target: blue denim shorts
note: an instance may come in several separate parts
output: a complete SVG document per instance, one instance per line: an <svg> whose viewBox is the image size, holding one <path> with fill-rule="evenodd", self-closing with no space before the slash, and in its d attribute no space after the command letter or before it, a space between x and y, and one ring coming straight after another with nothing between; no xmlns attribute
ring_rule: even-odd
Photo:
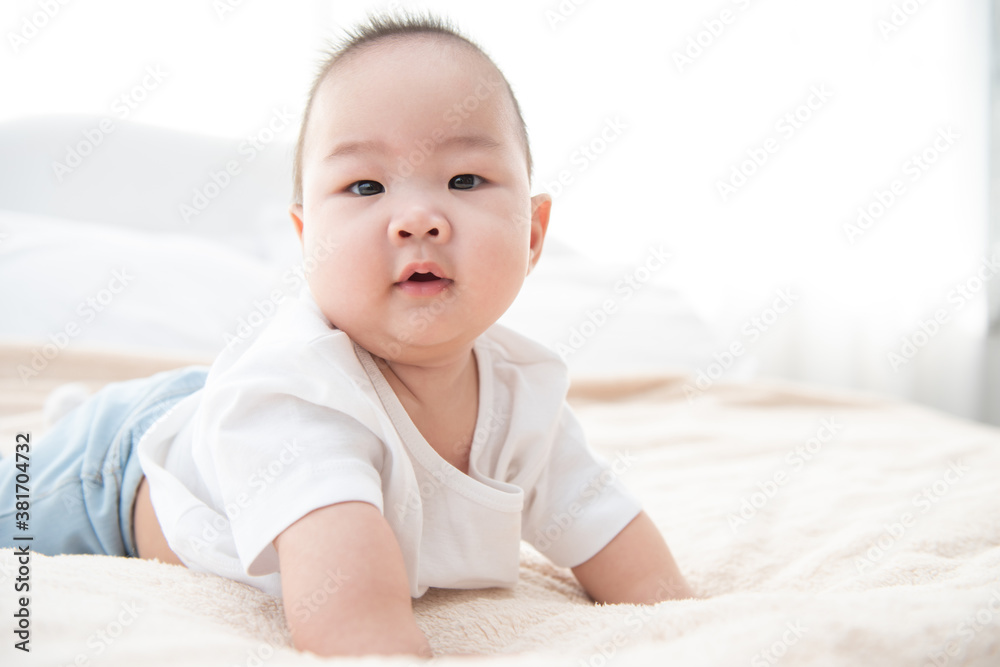
<svg viewBox="0 0 1000 667"><path fill-rule="evenodd" d="M0 548L28 545L31 550L46 555L69 554L100 554L137 557L132 518L133 505L143 474L135 446L152 424L183 398L203 388L209 367L193 366L159 373L150 377L109 384L63 417L40 439L31 443L28 472L30 495L28 531L17 530L15 522L15 488L18 472L15 455L0 459ZM14 535L34 537L30 542L13 540Z"/></svg>

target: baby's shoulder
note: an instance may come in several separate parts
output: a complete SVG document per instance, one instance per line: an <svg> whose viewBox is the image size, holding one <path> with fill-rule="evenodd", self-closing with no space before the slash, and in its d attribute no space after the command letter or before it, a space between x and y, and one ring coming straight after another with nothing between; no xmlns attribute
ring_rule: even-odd
<svg viewBox="0 0 1000 667"><path fill-rule="evenodd" d="M213 374L220 375L239 376L265 374L297 377L308 377L318 373L327 375L339 368L352 377L358 375L361 369L356 356L354 343L347 334L331 325L317 308L303 295L284 301L252 340L228 344L213 364Z"/></svg>
<svg viewBox="0 0 1000 667"><path fill-rule="evenodd" d="M548 365L565 368L562 358L554 351L540 343L501 324L494 324L481 335L477 342L478 346L487 348L497 363L503 363L528 366L533 365Z"/></svg>
<svg viewBox="0 0 1000 667"><path fill-rule="evenodd" d="M568 387L568 370L560 355L542 344L500 324L494 324L477 339L476 350L487 352L495 380L508 384L520 385L520 393L564 395Z"/></svg>

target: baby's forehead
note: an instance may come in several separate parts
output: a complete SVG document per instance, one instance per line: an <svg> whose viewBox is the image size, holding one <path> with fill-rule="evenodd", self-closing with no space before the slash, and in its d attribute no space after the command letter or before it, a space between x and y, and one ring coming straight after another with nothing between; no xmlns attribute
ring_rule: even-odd
<svg viewBox="0 0 1000 667"><path fill-rule="evenodd" d="M395 75L417 83L421 82L438 87L450 84L454 89L468 86L470 77L478 82L490 82L493 88L499 87L504 78L495 64L475 47L461 39L450 35L424 34L390 36L371 43L364 43L345 53L333 64L324 79L323 87L335 86L346 78L354 82L377 81ZM442 73L451 69L453 78L442 77Z"/></svg>
<svg viewBox="0 0 1000 667"><path fill-rule="evenodd" d="M302 202L303 171L307 162L329 156L333 146L350 133L358 134L361 142L392 127L403 128L397 133L400 140L420 134L423 142L438 141L439 132L466 133L480 123L506 149L512 146L522 154L530 180L532 162L526 126L519 105L509 84L495 63L481 48L448 28L441 29L433 23L417 27L390 23L359 30L340 48L330 54L310 92L295 151L294 182L296 202ZM443 99L447 102L446 108L427 106ZM437 127L433 127L427 118L437 112ZM419 117L426 121L418 127L414 120ZM370 119L367 123L357 120L366 116ZM427 101L421 108L419 103L423 98Z"/></svg>
<svg viewBox="0 0 1000 667"><path fill-rule="evenodd" d="M451 58L463 56L471 62L475 60L492 65L491 61L474 45L455 35L424 32L392 35L388 35L369 41L359 43L342 52L336 60L335 66L347 66L351 63L393 54L400 54L408 60L426 60L441 56Z"/></svg>
<svg viewBox="0 0 1000 667"><path fill-rule="evenodd" d="M470 115L494 114L505 129L511 127L517 115L505 81L497 66L474 48L454 38L418 35L385 39L348 53L328 71L313 101L313 115L336 121L381 118L396 124L423 113L432 117L444 131L470 124Z"/></svg>

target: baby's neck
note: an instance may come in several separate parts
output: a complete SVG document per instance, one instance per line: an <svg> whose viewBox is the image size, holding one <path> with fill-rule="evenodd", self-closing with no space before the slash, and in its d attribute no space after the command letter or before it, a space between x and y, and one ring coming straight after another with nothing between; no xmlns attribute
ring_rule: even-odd
<svg viewBox="0 0 1000 667"><path fill-rule="evenodd" d="M478 396L478 371L474 353L470 350L451 362L427 366L406 364L375 357L378 367L404 406L416 405L424 409L453 404L461 396Z"/></svg>
<svg viewBox="0 0 1000 667"><path fill-rule="evenodd" d="M474 437L479 406L478 369L474 353L470 350L463 360L446 366L422 367L391 363L376 358L379 368L417 429L428 443L444 460L465 474L469 474L471 445Z"/></svg>

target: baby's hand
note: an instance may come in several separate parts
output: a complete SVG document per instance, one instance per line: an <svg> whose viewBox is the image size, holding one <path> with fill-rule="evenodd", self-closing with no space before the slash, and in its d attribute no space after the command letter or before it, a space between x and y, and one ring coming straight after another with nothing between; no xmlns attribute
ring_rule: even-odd
<svg viewBox="0 0 1000 667"><path fill-rule="evenodd" d="M295 647L322 655L385 655L408 654L433 658L429 643L415 622L403 556L389 525L376 507L366 502L351 501L335 504L312 511L282 532L274 542L279 555L285 614Z"/></svg>

